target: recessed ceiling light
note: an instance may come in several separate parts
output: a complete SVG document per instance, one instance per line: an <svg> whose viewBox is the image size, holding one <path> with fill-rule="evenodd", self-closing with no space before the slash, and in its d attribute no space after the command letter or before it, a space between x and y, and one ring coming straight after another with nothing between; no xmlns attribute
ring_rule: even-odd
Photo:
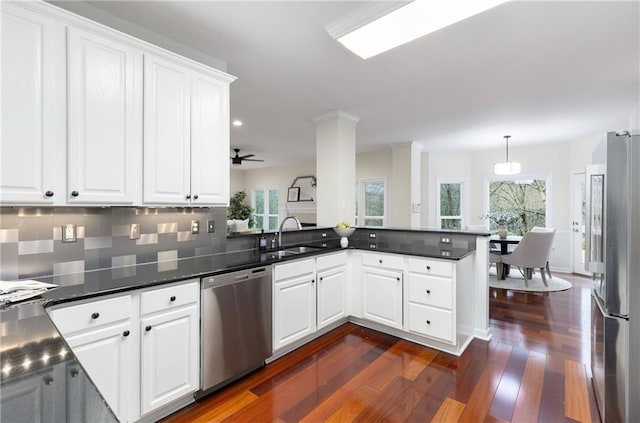
<svg viewBox="0 0 640 423"><path fill-rule="evenodd" d="M238 127L242 126L243 124L242 120L236 119L232 121L232 125Z"/></svg>
<svg viewBox="0 0 640 423"><path fill-rule="evenodd" d="M364 59L369 58L403 44L504 3L509 0L478 0L468 1L434 0L415 0L392 11L380 17L376 17L370 9L364 8L360 10L361 19L358 23L358 18L353 14L348 15L343 22L338 21L327 27L327 31L344 46Z"/></svg>

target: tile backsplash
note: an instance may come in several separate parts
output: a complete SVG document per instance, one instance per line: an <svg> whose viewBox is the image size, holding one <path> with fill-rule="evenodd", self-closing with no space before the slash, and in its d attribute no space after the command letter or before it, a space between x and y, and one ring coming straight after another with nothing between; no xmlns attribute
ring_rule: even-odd
<svg viewBox="0 0 640 423"><path fill-rule="evenodd" d="M226 208L146 208L124 207L0 207L0 280L10 280L71 273L154 262L161 262L227 251L226 229ZM76 226L76 242L62 243L63 225L72 224ZM129 239L130 224L140 224L140 239ZM199 234L191 234L191 223L194 219L199 221ZM215 233L207 233L207 220L215 221Z"/></svg>

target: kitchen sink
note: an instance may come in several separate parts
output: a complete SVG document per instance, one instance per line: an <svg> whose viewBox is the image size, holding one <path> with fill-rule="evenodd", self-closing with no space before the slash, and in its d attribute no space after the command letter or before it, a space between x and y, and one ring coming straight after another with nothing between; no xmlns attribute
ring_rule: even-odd
<svg viewBox="0 0 640 423"><path fill-rule="evenodd" d="M296 247L293 247L287 248L281 251L287 252L291 252L295 254L302 254L310 252L318 251L323 249L322 247L304 246L300 246Z"/></svg>
<svg viewBox="0 0 640 423"><path fill-rule="evenodd" d="M299 254L299 253L295 251L283 250L278 250L280 251L275 251L271 253L269 253L271 259L277 259L293 255Z"/></svg>

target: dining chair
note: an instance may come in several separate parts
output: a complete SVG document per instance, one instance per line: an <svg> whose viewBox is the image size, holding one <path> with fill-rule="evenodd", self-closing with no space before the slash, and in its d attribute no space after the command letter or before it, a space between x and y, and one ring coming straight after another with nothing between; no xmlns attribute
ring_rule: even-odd
<svg viewBox="0 0 640 423"><path fill-rule="evenodd" d="M499 269L499 276L505 265L516 266L522 269L524 278L525 286L528 286L528 281L532 277L534 269L540 269L542 280L545 286L548 286L545 270L548 272L548 260L556 230L553 228L539 228L538 230L525 233L520 242L511 254L499 256L500 262L497 266Z"/></svg>
<svg viewBox="0 0 640 423"><path fill-rule="evenodd" d="M555 228L538 227L534 227L530 230L533 232L554 232L555 234ZM553 278L550 271L549 262L547 259L546 265L545 267L549 278Z"/></svg>

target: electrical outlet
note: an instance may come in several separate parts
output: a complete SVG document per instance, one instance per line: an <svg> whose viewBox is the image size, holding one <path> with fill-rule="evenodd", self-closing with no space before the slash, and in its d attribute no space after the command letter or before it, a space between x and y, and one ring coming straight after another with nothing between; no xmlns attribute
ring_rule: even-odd
<svg viewBox="0 0 640 423"><path fill-rule="evenodd" d="M199 234L199 221L195 220L192 220L191 223L191 233L194 234Z"/></svg>
<svg viewBox="0 0 640 423"><path fill-rule="evenodd" d="M207 220L207 232L210 233L214 233L215 231L215 221L213 220Z"/></svg>
<svg viewBox="0 0 640 423"><path fill-rule="evenodd" d="M321 235L322 238L326 238L327 236L327 235L324 231Z"/></svg>
<svg viewBox="0 0 640 423"><path fill-rule="evenodd" d="M375 239L376 237L376 233L369 233L369 238L371 239Z"/></svg>
<svg viewBox="0 0 640 423"><path fill-rule="evenodd" d="M377 245L375 244L369 244L369 249L376 249L377 247Z"/></svg>
<svg viewBox="0 0 640 423"><path fill-rule="evenodd" d="M77 237L76 226L75 224L67 224L62 226L62 242L65 243L77 242Z"/></svg>
<svg viewBox="0 0 640 423"><path fill-rule="evenodd" d="M137 224L135 223L130 225L130 238L131 240L140 239L141 234L140 229L140 224Z"/></svg>
<svg viewBox="0 0 640 423"><path fill-rule="evenodd" d="M451 238L446 236L442 236L440 240L440 243L443 244L451 244Z"/></svg>

